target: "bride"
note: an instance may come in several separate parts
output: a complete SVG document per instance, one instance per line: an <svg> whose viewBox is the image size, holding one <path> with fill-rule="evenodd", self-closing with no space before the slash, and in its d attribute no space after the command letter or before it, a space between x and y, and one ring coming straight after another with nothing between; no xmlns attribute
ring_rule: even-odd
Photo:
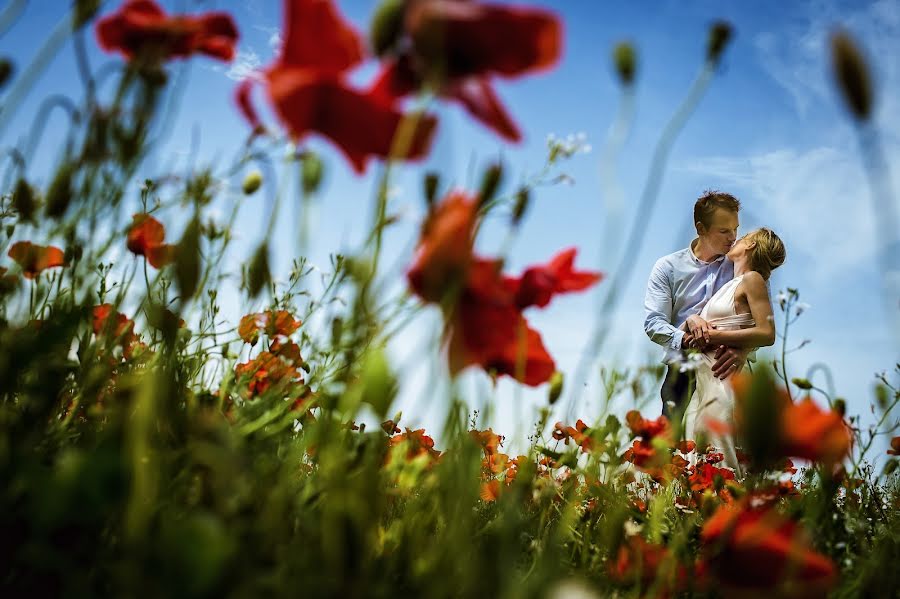
<svg viewBox="0 0 900 599"><path fill-rule="evenodd" d="M724 454L726 464L735 470L737 477L741 474L731 430L734 423L734 392L729 381L716 378L712 372L716 349L721 345L749 349L772 345L775 339L773 315L767 282L772 271L784 262L786 253L783 243L774 232L765 227L750 232L736 242L726 255L734 264L734 278L718 290L706 304L700 314L690 316L682 327L692 338L692 346L702 351L702 359L696 373L696 387L685 413L685 435L687 439L704 438Z"/></svg>

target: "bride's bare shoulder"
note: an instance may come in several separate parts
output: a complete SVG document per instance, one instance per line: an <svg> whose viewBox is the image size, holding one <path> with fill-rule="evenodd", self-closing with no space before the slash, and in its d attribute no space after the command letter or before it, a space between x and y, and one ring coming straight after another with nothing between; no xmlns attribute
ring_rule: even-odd
<svg viewBox="0 0 900 599"><path fill-rule="evenodd" d="M761 274L755 271L751 271L744 274L741 280L740 285L746 293L753 294L759 293L768 294L768 290L766 281Z"/></svg>

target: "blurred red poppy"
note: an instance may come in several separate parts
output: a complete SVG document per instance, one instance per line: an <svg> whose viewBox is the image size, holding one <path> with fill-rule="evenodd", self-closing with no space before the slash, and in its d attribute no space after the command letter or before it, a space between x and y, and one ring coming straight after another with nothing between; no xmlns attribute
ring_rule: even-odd
<svg viewBox="0 0 900 599"><path fill-rule="evenodd" d="M237 28L231 16L223 12L212 12L197 16L169 15L153 0L126 0L118 11L98 20L96 27L96 35L101 48L108 52L118 51L129 60L139 56L147 56L163 60L186 58L198 53L229 62L235 56L235 47L239 36Z"/></svg>
<svg viewBox="0 0 900 599"><path fill-rule="evenodd" d="M585 290L602 279L602 274L598 272L582 271L574 271L573 264L577 252L577 248L569 248L559 253L546 265L532 266L526 269L518 279L508 279L514 290L516 305L521 309L530 306L546 307L555 294Z"/></svg>
<svg viewBox="0 0 900 599"><path fill-rule="evenodd" d="M395 44L401 50L387 61L373 88L373 93L386 98L401 98L425 86L431 87L439 96L459 103L475 118L507 140L519 141L522 134L494 92L491 82L491 76L515 77L552 67L561 55L562 27L560 20L551 12L531 7L518 7L449 0L417 0L406 4L403 25L406 41Z"/></svg>
<svg viewBox="0 0 900 599"><path fill-rule="evenodd" d="M284 42L279 58L263 72L269 98L279 117L293 139L298 141L314 131L330 139L343 153L357 172L363 173L370 158L420 159L427 154L436 125L436 119L428 115L407 117L390 102L353 88L345 79L346 72L360 63L364 56L364 42L357 32L342 18L331 0L284 0ZM237 89L237 103L246 118L257 129L261 128L261 123L250 98L253 79L247 79ZM402 122L410 127L403 130L407 147L395 146Z"/></svg>
<svg viewBox="0 0 900 599"><path fill-rule="evenodd" d="M249 361L235 366L235 374L238 379L246 382L245 398L253 399L265 393L271 388L277 388L285 393L290 385L303 383L302 373L289 361L273 353L264 351Z"/></svg>
<svg viewBox="0 0 900 599"><path fill-rule="evenodd" d="M469 431L470 436L481 446L486 456L491 456L496 454L504 439L502 435L495 433L490 428L483 431L473 430Z"/></svg>
<svg viewBox="0 0 900 599"><path fill-rule="evenodd" d="M890 449L887 450L887 454L892 455L900 455L900 436L892 438L890 442Z"/></svg>
<svg viewBox="0 0 900 599"><path fill-rule="evenodd" d="M462 191L456 191L451 193L431 210L423 225L419 244L414 262L406 274L411 287L423 300L431 302L440 302L447 293L454 290L460 292L465 283L466 275L472 259L472 245L477 212L477 203L475 198Z"/></svg>
<svg viewBox="0 0 900 599"><path fill-rule="evenodd" d="M294 333L302 323L299 319L294 318L288 310L270 310L264 312L247 314L241 318L238 328L238 333L241 339L253 346L258 340L260 332L264 332L271 339L280 336L287 337Z"/></svg>
<svg viewBox="0 0 900 599"><path fill-rule="evenodd" d="M12 245L7 255L22 267L22 273L25 278L32 279L39 275L44 269L65 266L64 251L54 246L42 246L33 244L28 241L19 241Z"/></svg>
<svg viewBox="0 0 900 599"><path fill-rule="evenodd" d="M440 452L434 449L434 441L430 436L426 435L424 429L411 430L407 428L404 433L398 434L389 438L389 448L401 447L405 447L406 451L405 456L407 460L411 460L421 455L428 455L431 459L436 459L440 456ZM389 451L386 456L386 461L389 462L393 452Z"/></svg>
<svg viewBox="0 0 900 599"><path fill-rule="evenodd" d="M150 265L158 269L174 261L175 255L175 245L164 243L165 233L164 225L147 213L135 214L127 235L127 247L132 253L145 257Z"/></svg>
<svg viewBox="0 0 900 599"><path fill-rule="evenodd" d="M700 536L704 551L705 562L709 567L709 572L726 594L740 591L777 592L779 596L802 597L824 597L837 580L837 569L830 559L816 551L805 533L797 523L781 515L770 505L754 506L755 497L749 496L733 504L720 507L704 526Z"/></svg>
<svg viewBox="0 0 900 599"><path fill-rule="evenodd" d="M836 411L820 409L811 398L807 397L800 401L786 406L781 416L782 450L785 456L789 456L828 463L837 463L849 454L852 443L851 433L841 414Z"/></svg>

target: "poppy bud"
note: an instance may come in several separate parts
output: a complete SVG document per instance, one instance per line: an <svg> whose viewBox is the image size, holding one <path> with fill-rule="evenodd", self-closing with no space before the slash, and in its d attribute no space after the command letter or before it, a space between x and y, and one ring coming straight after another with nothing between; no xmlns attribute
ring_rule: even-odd
<svg viewBox="0 0 900 599"><path fill-rule="evenodd" d="M813 388L813 387L809 380L804 378L792 378L792 383L802 390L809 390Z"/></svg>
<svg viewBox="0 0 900 599"><path fill-rule="evenodd" d="M323 175L323 163L317 154L312 152L305 152L302 157L301 172L301 181L304 194L311 194L317 191L321 183Z"/></svg>
<svg viewBox="0 0 900 599"><path fill-rule="evenodd" d="M243 193L248 196L254 194L260 187L263 181L261 173L258 171L251 171L245 178L242 185Z"/></svg>
<svg viewBox="0 0 900 599"><path fill-rule="evenodd" d="M247 284L248 292L251 298L257 297L262 289L270 280L270 275L268 259L268 250L267 245L263 242L256 251L251 261L247 275Z"/></svg>
<svg viewBox="0 0 900 599"><path fill-rule="evenodd" d="M868 68L862 54L848 34L839 30L831 36L832 69L837 83L849 110L860 120L867 120L871 114L873 99L871 80Z"/></svg>
<svg viewBox="0 0 900 599"><path fill-rule="evenodd" d="M556 371L551 376L549 382L550 384L548 392L548 403L551 405L555 404L561 396L563 390L564 376L562 372Z"/></svg>
<svg viewBox="0 0 900 599"><path fill-rule="evenodd" d="M425 174L423 182L424 186L425 197L429 211L436 199L438 189L440 180L439 174L435 172L430 172Z"/></svg>
<svg viewBox="0 0 900 599"><path fill-rule="evenodd" d="M181 297L182 305L196 293L200 272L200 250L199 246L200 224L196 216L188 225L177 247L176 263L175 265L176 277Z"/></svg>
<svg viewBox="0 0 900 599"><path fill-rule="evenodd" d="M60 167L51 183L46 195L45 210L47 216L54 218L59 218L65 213L73 197L72 180L74 173L74 165L67 163Z"/></svg>
<svg viewBox="0 0 900 599"><path fill-rule="evenodd" d="M364 363L361 379L363 387L361 400L371 406L380 419L384 418L396 394L397 388L397 380L391 371L387 360L382 349L378 348L369 351Z"/></svg>
<svg viewBox="0 0 900 599"><path fill-rule="evenodd" d="M395 48L403 32L404 8L404 0L383 0L377 8L373 17L370 28L370 41L373 52L376 56L381 57Z"/></svg>
<svg viewBox="0 0 900 599"><path fill-rule="evenodd" d="M64 261L66 265L80 261L83 254L83 246L78 243L71 243L66 246L64 253Z"/></svg>
<svg viewBox="0 0 900 599"><path fill-rule="evenodd" d="M487 169L484 174L480 191L478 205L482 207L493 199L500 184L503 173L503 167L499 164L494 164Z"/></svg>
<svg viewBox="0 0 900 599"><path fill-rule="evenodd" d="M875 389L876 404L880 410L884 411L888 408L890 399L890 394L886 385L880 384Z"/></svg>
<svg viewBox="0 0 900 599"><path fill-rule="evenodd" d="M842 416L844 416L846 412L846 401L842 398L836 398L833 403L834 410Z"/></svg>
<svg viewBox="0 0 900 599"><path fill-rule="evenodd" d="M884 476L888 476L892 474L897 470L898 464L898 459L890 459L885 465L883 470Z"/></svg>
<svg viewBox="0 0 900 599"><path fill-rule="evenodd" d="M10 78L13 72L13 64L9 59L5 58L0 58L0 87L1 89Z"/></svg>
<svg viewBox="0 0 900 599"><path fill-rule="evenodd" d="M629 42L623 42L616 45L613 51L613 60L616 71L623 85L630 86L633 82L636 70L636 55L634 47Z"/></svg>
<svg viewBox="0 0 900 599"><path fill-rule="evenodd" d="M718 63L725 48L732 37L733 29L729 23L724 21L716 21L710 29L707 48L707 60L714 64Z"/></svg>
<svg viewBox="0 0 900 599"><path fill-rule="evenodd" d="M100 7L100 0L77 0L75 3L75 11L73 23L73 29L78 29L91 20L98 11Z"/></svg>
<svg viewBox="0 0 900 599"><path fill-rule="evenodd" d="M331 341L332 347L337 347L340 343L341 338L343 331L343 321L341 317L336 317L332 320L331 327Z"/></svg>
<svg viewBox="0 0 900 599"><path fill-rule="evenodd" d="M17 182L12 195L12 202L14 207L19 213L22 220L31 221L36 207L35 203L34 192L24 177L20 177Z"/></svg>
<svg viewBox="0 0 900 599"><path fill-rule="evenodd" d="M530 193L528 187L522 187L517 191L515 203L513 208L512 219L513 225L518 225L524 216L530 204Z"/></svg>

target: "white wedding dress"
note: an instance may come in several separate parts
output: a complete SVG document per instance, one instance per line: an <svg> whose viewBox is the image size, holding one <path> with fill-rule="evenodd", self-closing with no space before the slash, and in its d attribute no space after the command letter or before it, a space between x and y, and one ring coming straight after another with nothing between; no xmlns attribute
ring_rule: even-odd
<svg viewBox="0 0 900 599"><path fill-rule="evenodd" d="M696 371L696 387L685 413L685 438L697 441L700 435L724 454L726 465L734 470L737 476L741 475L740 465L737 458L733 434L734 422L735 394L728 379L720 380L713 375L712 368L715 362L714 350L701 354L702 358ZM713 295L700 313L700 317L715 325L717 330L734 330L756 326L750 313L736 314L734 302L735 291L743 276L741 275L728 282ZM704 448L698 445L697 451L701 452Z"/></svg>

